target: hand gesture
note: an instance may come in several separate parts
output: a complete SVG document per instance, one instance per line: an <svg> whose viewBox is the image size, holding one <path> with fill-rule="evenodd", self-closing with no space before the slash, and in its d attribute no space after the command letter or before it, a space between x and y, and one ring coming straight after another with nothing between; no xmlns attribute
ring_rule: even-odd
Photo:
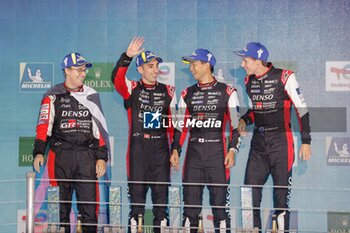
<svg viewBox="0 0 350 233"><path fill-rule="evenodd" d="M33 162L34 170L39 173L40 173L40 167L43 166L44 162L44 156L41 154L37 154L35 157L34 161Z"/></svg>
<svg viewBox="0 0 350 233"><path fill-rule="evenodd" d="M144 38L140 36L136 36L138 37L134 37L130 43L126 52L126 54L127 56L132 58L136 56L145 50L143 49L145 48L141 48L144 42Z"/></svg>
<svg viewBox="0 0 350 233"><path fill-rule="evenodd" d="M106 170L106 162L104 160L100 159L98 161L97 159L96 166L96 177L99 178L103 176L105 174Z"/></svg>
<svg viewBox="0 0 350 233"><path fill-rule="evenodd" d="M176 169L174 170L178 170L179 168L179 154L177 150L173 150L173 151L170 158L171 165Z"/></svg>
<svg viewBox="0 0 350 233"><path fill-rule="evenodd" d="M239 122L237 129L241 137L242 136L246 136L247 134L246 130L245 127L246 129L246 124L244 120L242 119L240 119Z"/></svg>
<svg viewBox="0 0 350 233"><path fill-rule="evenodd" d="M299 154L299 158L300 158L305 161L309 160L311 156L311 146L308 144L302 144L300 150Z"/></svg>
<svg viewBox="0 0 350 233"><path fill-rule="evenodd" d="M232 167L233 165L234 167L234 162L235 162L234 158L235 156L234 151L230 150L230 152L229 150L225 157L224 164L226 169L228 169Z"/></svg>

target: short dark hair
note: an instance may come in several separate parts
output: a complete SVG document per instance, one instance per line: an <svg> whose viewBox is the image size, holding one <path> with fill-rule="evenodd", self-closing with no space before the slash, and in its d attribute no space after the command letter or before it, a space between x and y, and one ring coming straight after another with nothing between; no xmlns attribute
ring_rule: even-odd
<svg viewBox="0 0 350 233"><path fill-rule="evenodd" d="M210 64L210 63L202 61L200 62L203 64L207 63L211 66L210 67L211 73L214 73L214 67L211 65Z"/></svg>
<svg viewBox="0 0 350 233"><path fill-rule="evenodd" d="M261 61L262 65L266 67L268 67L268 62L266 61L261 60L253 58L254 57L251 57L254 61L259 60L257 61Z"/></svg>

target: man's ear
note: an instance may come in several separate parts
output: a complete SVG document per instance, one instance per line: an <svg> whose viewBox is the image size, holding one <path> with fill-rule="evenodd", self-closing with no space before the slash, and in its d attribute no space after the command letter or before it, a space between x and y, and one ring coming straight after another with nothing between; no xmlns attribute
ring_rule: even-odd
<svg viewBox="0 0 350 233"><path fill-rule="evenodd" d="M141 74L143 73L143 69L142 66L138 66L140 67L137 67L137 71Z"/></svg>
<svg viewBox="0 0 350 233"><path fill-rule="evenodd" d="M68 69L66 67L63 71L64 76L66 79L67 71Z"/></svg>

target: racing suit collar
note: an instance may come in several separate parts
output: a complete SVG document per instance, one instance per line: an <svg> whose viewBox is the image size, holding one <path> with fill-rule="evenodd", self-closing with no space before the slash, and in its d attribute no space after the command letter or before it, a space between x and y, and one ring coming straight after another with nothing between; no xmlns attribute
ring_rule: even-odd
<svg viewBox="0 0 350 233"><path fill-rule="evenodd" d="M77 88L72 89L67 86L65 82L64 84L63 84L65 89L69 92L83 92L84 90L83 85L82 85Z"/></svg>
<svg viewBox="0 0 350 233"><path fill-rule="evenodd" d="M141 86L143 86L147 89L154 89L157 85L158 87L158 82L156 82L153 84L148 84L144 82L141 80L140 81Z"/></svg>
<svg viewBox="0 0 350 233"><path fill-rule="evenodd" d="M267 63L267 66L268 68L266 72L260 75L255 75L255 78L259 79L262 78L268 74L266 73L269 73L273 67L272 63L268 62L270 63Z"/></svg>
<svg viewBox="0 0 350 233"><path fill-rule="evenodd" d="M216 85L217 81L215 78L216 77L212 77L215 79L211 82L209 83L201 83L197 82L197 86L201 89L203 90L207 89L211 89L212 87Z"/></svg>

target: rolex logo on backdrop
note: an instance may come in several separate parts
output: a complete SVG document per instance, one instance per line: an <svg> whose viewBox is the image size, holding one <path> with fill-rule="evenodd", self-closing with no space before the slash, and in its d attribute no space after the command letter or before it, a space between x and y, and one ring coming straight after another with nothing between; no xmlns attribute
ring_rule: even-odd
<svg viewBox="0 0 350 233"><path fill-rule="evenodd" d="M96 91L101 92L113 92L114 88L112 83L111 80L111 75L114 67L114 63L93 63L93 67L91 68L87 74L85 79L84 84L95 89Z"/></svg>

